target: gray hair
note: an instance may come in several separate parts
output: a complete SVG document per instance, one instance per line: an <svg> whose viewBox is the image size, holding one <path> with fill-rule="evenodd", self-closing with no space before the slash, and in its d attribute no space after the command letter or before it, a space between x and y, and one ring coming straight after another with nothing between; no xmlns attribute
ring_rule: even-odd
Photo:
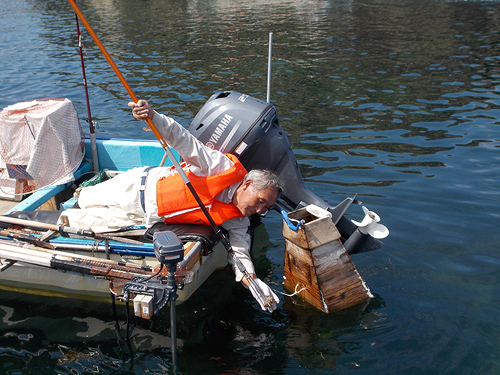
<svg viewBox="0 0 500 375"><path fill-rule="evenodd" d="M247 173L243 181L244 182L251 180L252 182L252 187L256 190L263 190L271 187L277 190L278 193L281 194L283 190L283 185L277 174L269 170L254 169Z"/></svg>

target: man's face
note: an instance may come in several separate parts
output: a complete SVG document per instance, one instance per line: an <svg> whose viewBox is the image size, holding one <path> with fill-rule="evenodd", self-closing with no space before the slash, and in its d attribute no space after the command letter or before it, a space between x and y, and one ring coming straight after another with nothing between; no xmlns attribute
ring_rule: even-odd
<svg viewBox="0 0 500 375"><path fill-rule="evenodd" d="M265 213L274 203L278 197L279 194L275 188L271 187L261 190L254 189L252 185L252 181L248 180L239 187L233 199L233 202L242 213L244 216L248 217L256 213L259 214Z"/></svg>

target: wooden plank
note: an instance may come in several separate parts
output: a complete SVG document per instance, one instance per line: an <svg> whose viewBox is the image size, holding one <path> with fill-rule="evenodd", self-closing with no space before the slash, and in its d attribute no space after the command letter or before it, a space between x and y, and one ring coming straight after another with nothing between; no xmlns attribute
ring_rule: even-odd
<svg viewBox="0 0 500 375"><path fill-rule="evenodd" d="M316 275L314 271L314 265L311 257L309 252L304 251L292 243L289 242L285 244L286 248L286 255L287 255L285 259L286 263L285 270L291 273L293 278L300 279L302 283L308 284L315 283L317 284Z"/></svg>
<svg viewBox="0 0 500 375"><path fill-rule="evenodd" d="M313 250L313 256L318 283L321 289L327 307L336 309L342 306L352 304L357 300L362 301L372 297L371 293L362 279L354 264L340 242L334 241L330 244L339 250L335 255L329 254L325 251L326 246L320 249L322 252L321 256L316 256L316 252L319 248ZM347 296L352 296L348 299L344 298ZM330 248L331 254L334 250Z"/></svg>
<svg viewBox="0 0 500 375"><path fill-rule="evenodd" d="M361 286L357 288L352 288L349 290L338 295L325 297L325 303L328 307L329 312L337 311L360 304L368 300L372 297L365 292L365 288Z"/></svg>
<svg viewBox="0 0 500 375"><path fill-rule="evenodd" d="M284 285L285 289L291 292L305 288L304 290L299 293L299 296L312 305L321 310L324 310L324 305L311 257L309 251L303 249L288 241L286 241L285 246L286 246L284 268Z"/></svg>
<svg viewBox="0 0 500 375"><path fill-rule="evenodd" d="M290 279L287 277L286 281L290 281L284 284L285 289L291 292L300 291L298 295L307 302L323 311L324 307L323 299L320 292L318 288L313 285L302 283L296 279Z"/></svg>
<svg viewBox="0 0 500 375"><path fill-rule="evenodd" d="M190 254L191 256L190 257L184 265L187 270L191 270L195 265L195 264L201 260L201 248L200 246L198 250L194 255ZM196 243L197 242L188 242L184 247L184 256L186 257L189 253Z"/></svg>
<svg viewBox="0 0 500 375"><path fill-rule="evenodd" d="M313 249L341 237L336 227L329 217L319 218L311 214L304 208L289 214L289 217L296 220L305 220L297 232L291 230L284 222L282 231L285 238L302 247L303 248Z"/></svg>

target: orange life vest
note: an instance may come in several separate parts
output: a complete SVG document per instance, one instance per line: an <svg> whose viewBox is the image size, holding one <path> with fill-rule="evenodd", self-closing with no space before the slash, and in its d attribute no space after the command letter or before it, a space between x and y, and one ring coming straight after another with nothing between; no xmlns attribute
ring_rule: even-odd
<svg viewBox="0 0 500 375"><path fill-rule="evenodd" d="M185 163L183 167L193 187L198 194L201 200L210 213L216 224L219 225L227 220L238 217L243 217L243 215L237 207L230 203L225 203L215 199L219 193L231 185L237 182L242 181L247 172L239 160L233 155L229 154L225 154L234 164L231 168L217 175L201 177L196 175L187 168ZM165 223L188 223L206 225L210 224L194 197L178 173L160 179L156 185L156 192L158 211L158 216L168 216L176 213L176 215L165 218Z"/></svg>

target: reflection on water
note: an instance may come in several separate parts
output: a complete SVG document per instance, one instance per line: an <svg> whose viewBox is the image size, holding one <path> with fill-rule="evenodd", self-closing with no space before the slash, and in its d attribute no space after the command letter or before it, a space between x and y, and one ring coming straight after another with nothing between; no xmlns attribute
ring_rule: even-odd
<svg viewBox="0 0 500 375"><path fill-rule="evenodd" d="M259 312L246 291L235 285L228 270L213 276L195 299L179 308L180 367L184 373L424 373L494 373L499 371L498 286L500 282L498 244L500 160L498 128L500 121L500 2L358 1L260 1L244 3L229 1L85 1L78 3L138 97L148 99L157 110L170 114L186 126L215 90L236 90L262 99L266 97L268 33L274 34L271 97L295 152L308 187L332 205L354 194L381 217L392 233L381 250L352 257L376 297L364 310L324 315L287 296L273 316ZM117 344L112 314L108 305L77 304L22 298L1 291L0 369L13 373L45 368L48 373L115 373L127 363L127 350ZM51 0L39 2L16 0L5 3L0 16L0 88L0 107L36 97L69 97L83 117L86 113L77 46L75 19L68 3ZM84 37L86 66L93 114L99 125L98 137L153 138L129 115L127 94L89 37ZM170 369L168 313L150 322L134 322L133 336L136 372L167 373ZM254 256L260 274L278 291L282 291L283 243L278 215L270 214L257 240ZM362 217L362 208L354 207L350 214L355 221Z"/></svg>

